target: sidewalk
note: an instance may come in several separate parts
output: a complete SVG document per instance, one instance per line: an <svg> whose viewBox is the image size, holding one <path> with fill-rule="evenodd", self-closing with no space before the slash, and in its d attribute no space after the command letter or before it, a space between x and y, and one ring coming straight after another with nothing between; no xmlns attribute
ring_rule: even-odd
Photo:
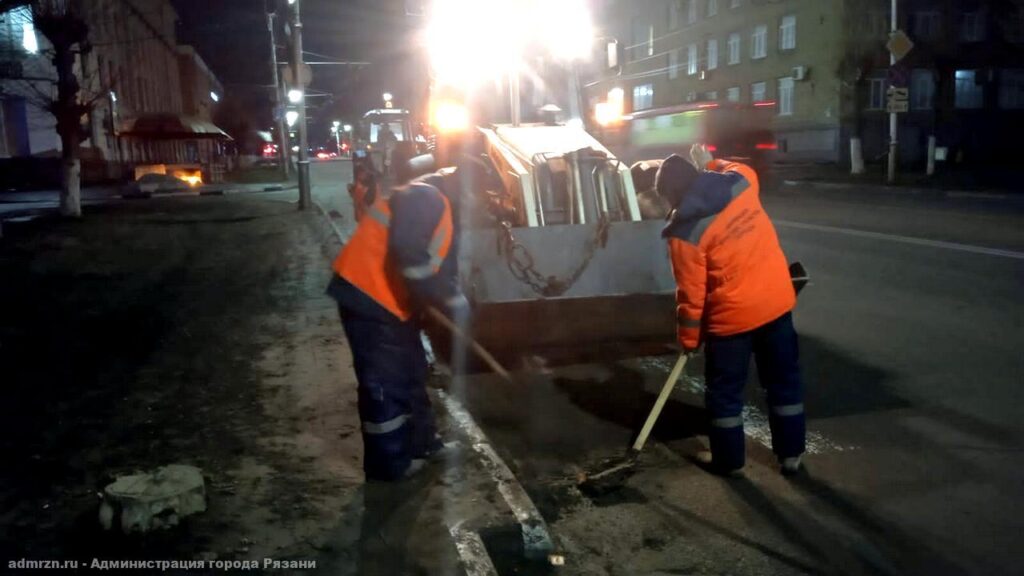
<svg viewBox="0 0 1024 576"><path fill-rule="evenodd" d="M0 559L24 558L125 559L313 560L318 567L303 574L414 574L462 573L446 518L461 516L475 522L504 521L493 486L472 457L446 470L430 468L421 481L394 486L363 483L355 379L334 303L322 293L337 244L318 211L297 212L290 193L205 198L201 201L165 198L97 206L76 223L47 218L9 225L0 249L0 372L6 396L0 407L0 441L5 459L0 476L0 530L9 535L0 544ZM174 463L200 466L207 482L208 509L168 531L130 539L101 532L97 523L98 494L114 476Z"/></svg>
<svg viewBox="0 0 1024 576"><path fill-rule="evenodd" d="M775 186L786 185L809 185L825 189L856 189L863 192L904 193L940 193L948 196L987 197L1014 195L1024 192L1024 185L1019 184L1024 176L1024 172L1017 172L1007 169L996 171L992 169L964 170L954 171L942 166L931 178L922 171L901 170L898 175L898 183L892 186L886 182L886 166L879 164L868 165L864 175L851 175L848 167L832 164L809 164L777 164L773 166L768 180Z"/></svg>
<svg viewBox="0 0 1024 576"><path fill-rule="evenodd" d="M248 184L232 183L206 184L196 188L141 194L131 189L130 184L123 184L82 188L82 207L91 207L126 200L134 200L165 197L192 196L221 196L235 194L274 192L297 190L297 186L294 182L278 183L252 183ZM59 207L60 192L55 190L12 192L0 192L0 219L42 215Z"/></svg>

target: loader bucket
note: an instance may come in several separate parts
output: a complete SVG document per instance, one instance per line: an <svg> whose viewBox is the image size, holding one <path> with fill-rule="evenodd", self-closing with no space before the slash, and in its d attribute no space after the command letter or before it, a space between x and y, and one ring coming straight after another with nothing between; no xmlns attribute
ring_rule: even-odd
<svg viewBox="0 0 1024 576"><path fill-rule="evenodd" d="M675 342L674 283L670 270L664 240L660 237L661 221L607 223L601 243L597 237L600 227L596 224L514 228L515 257L511 257L507 234L499 229L474 229L463 232L460 261L463 289L474 306L470 328L472 336L498 357L514 366L517 359L537 355L552 363L559 363L663 353ZM442 352L447 338L432 338Z"/></svg>

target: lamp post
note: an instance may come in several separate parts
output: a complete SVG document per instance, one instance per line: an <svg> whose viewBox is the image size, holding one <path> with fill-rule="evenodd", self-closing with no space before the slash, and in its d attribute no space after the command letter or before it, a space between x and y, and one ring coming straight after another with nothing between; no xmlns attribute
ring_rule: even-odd
<svg viewBox="0 0 1024 576"><path fill-rule="evenodd" d="M888 183L894 184L896 180L897 170L898 136L898 117L894 108L890 112L890 138L887 177ZM897 12L897 0L891 0L891 34L895 35L898 31ZM897 60L895 54L890 51L890 68L895 67Z"/></svg>
<svg viewBox="0 0 1024 576"><path fill-rule="evenodd" d="M277 118L278 142L280 156L279 164L282 180L288 180L290 169L288 143L288 137L284 126L282 89L278 71L277 48L275 37L274 13L267 13L268 27L270 34L272 57L273 101L275 108L275 114Z"/></svg>
<svg viewBox="0 0 1024 576"><path fill-rule="evenodd" d="M335 120L332 124L331 129L331 133L334 134L336 142L336 147L338 156L341 156L342 153L340 139L340 121Z"/></svg>
<svg viewBox="0 0 1024 576"><path fill-rule="evenodd" d="M305 97L301 90L294 89L289 92L290 101L297 95L296 103L298 114L299 153L298 166L299 200L299 210L306 210L311 204L310 168ZM292 8L292 50L291 65L296 85L300 84L300 71L304 65L302 51L302 27L300 9L301 3L297 0L288 0Z"/></svg>

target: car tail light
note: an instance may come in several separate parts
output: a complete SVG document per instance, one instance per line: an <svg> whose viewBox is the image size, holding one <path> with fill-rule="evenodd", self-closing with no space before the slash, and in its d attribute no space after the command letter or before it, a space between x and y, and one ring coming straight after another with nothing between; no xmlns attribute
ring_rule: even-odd
<svg viewBox="0 0 1024 576"><path fill-rule="evenodd" d="M707 151L713 153L717 151L717 146L711 144L707 144L706 147Z"/></svg>
<svg viewBox="0 0 1024 576"><path fill-rule="evenodd" d="M757 143L754 147L758 150L778 150L778 144L774 142L768 142L766 143Z"/></svg>

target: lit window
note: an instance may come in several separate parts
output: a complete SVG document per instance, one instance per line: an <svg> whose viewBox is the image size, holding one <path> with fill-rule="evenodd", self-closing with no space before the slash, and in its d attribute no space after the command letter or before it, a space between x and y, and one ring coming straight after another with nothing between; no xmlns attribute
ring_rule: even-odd
<svg viewBox="0 0 1024 576"><path fill-rule="evenodd" d="M648 28L647 51L647 57L653 56L654 52L654 38L655 40L654 31L654 27L652 23Z"/></svg>
<svg viewBox="0 0 1024 576"><path fill-rule="evenodd" d="M761 102L767 100L766 83L764 82L758 82L751 85L751 99L753 103Z"/></svg>
<svg viewBox="0 0 1024 576"><path fill-rule="evenodd" d="M778 94L779 106L778 111L779 115L787 116L793 114L794 81L792 77L779 78L778 85Z"/></svg>
<svg viewBox="0 0 1024 576"><path fill-rule="evenodd" d="M867 109L870 110L880 110L885 107L886 97L886 80L883 78L872 78L870 82L869 99Z"/></svg>
<svg viewBox="0 0 1024 576"><path fill-rule="evenodd" d="M697 46L694 44L690 44L687 49L687 61L688 65L687 72L690 75L695 75L698 71L698 55Z"/></svg>
<svg viewBox="0 0 1024 576"><path fill-rule="evenodd" d="M718 0L708 0L707 9L707 17L712 17L717 15L718 11Z"/></svg>
<svg viewBox="0 0 1024 576"><path fill-rule="evenodd" d="M687 22L691 24L695 23L697 20L697 0L688 0Z"/></svg>
<svg viewBox="0 0 1024 576"><path fill-rule="evenodd" d="M740 63L741 45L741 37L739 33L733 33L729 35L728 44L729 53L728 64L733 65Z"/></svg>
<svg viewBox="0 0 1024 576"><path fill-rule="evenodd" d="M1024 69L1005 69L1001 71L1000 80L999 103L1000 108L1007 109L1020 109L1024 108Z"/></svg>
<svg viewBox="0 0 1024 576"><path fill-rule="evenodd" d="M703 100L712 102L718 100L718 91L709 91L704 94Z"/></svg>
<svg viewBox="0 0 1024 576"><path fill-rule="evenodd" d="M736 103L740 101L740 87L729 87L726 92L726 97L727 101Z"/></svg>
<svg viewBox="0 0 1024 576"><path fill-rule="evenodd" d="M796 16L790 15L783 17L780 22L779 39L779 46L781 50L792 50L796 48Z"/></svg>
<svg viewBox="0 0 1024 576"><path fill-rule="evenodd" d="M763 25L755 26L751 39L752 43L751 50L751 58L755 59L766 58L767 26Z"/></svg>
<svg viewBox="0 0 1024 576"><path fill-rule="evenodd" d="M931 70L918 69L912 71L910 96L912 108L916 110L929 110L933 108L933 104L935 89L935 81L934 76Z"/></svg>
<svg viewBox="0 0 1024 576"><path fill-rule="evenodd" d="M668 73L669 79L674 79L678 78L679 64L679 49L674 49L669 52L669 60Z"/></svg>
<svg viewBox="0 0 1024 576"><path fill-rule="evenodd" d="M965 42L979 42L985 40L985 20L984 15L980 12L968 12L963 15L961 31L961 40Z"/></svg>
<svg viewBox="0 0 1024 576"><path fill-rule="evenodd" d="M718 66L718 39L709 39L707 45L707 70L715 70Z"/></svg>
<svg viewBox="0 0 1024 576"><path fill-rule="evenodd" d="M957 70L955 73L955 107L961 109L978 109L984 107L984 93L983 86L978 84L976 70Z"/></svg>
<svg viewBox="0 0 1024 576"><path fill-rule="evenodd" d="M22 45L26 52L33 54L37 54L39 50L39 47L37 38L33 23L30 20L22 23Z"/></svg>
<svg viewBox="0 0 1024 576"><path fill-rule="evenodd" d="M642 110L650 108L653 106L653 84L636 85L633 89L633 110Z"/></svg>

